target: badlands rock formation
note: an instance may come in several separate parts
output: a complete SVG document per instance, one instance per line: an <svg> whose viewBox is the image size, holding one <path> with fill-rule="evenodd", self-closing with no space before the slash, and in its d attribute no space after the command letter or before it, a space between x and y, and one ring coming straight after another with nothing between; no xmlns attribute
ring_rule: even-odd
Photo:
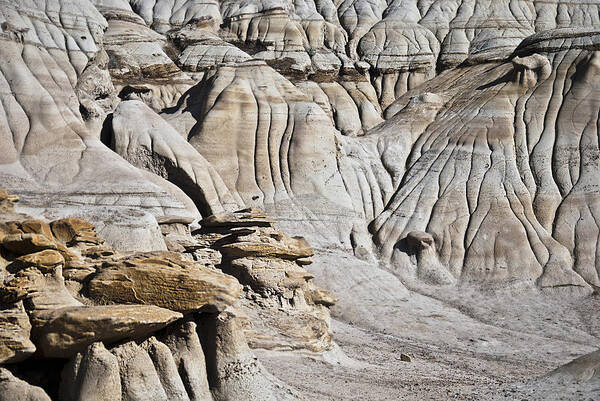
<svg viewBox="0 0 600 401"><path fill-rule="evenodd" d="M165 232L173 233L183 226L178 235L169 237L171 246L183 248L183 252L166 251L121 253L105 245L91 223L77 218L60 219L49 223L17 215L13 209L16 198L3 191L2 195L3 218L21 218L0 222L0 239L2 270L0 345L1 363L15 364L29 358L45 360L61 374L52 385L39 383L43 388L32 386L2 367L3 399L48 399L48 395L63 400L210 400L246 399L251 400L285 399L294 393L269 375L249 349L245 332L264 341L271 336L292 337L282 345L274 339L268 344L322 351L331 348L328 307L336 303L331 295L310 282L312 276L301 267L314 252L304 239L288 237L272 227L269 219L254 211L243 211L237 214L210 216L204 223L208 230L233 231L231 235L203 234L196 240L182 223L163 223ZM222 273L232 267L231 255L244 258L261 278L260 302L253 292L240 299L242 286L235 277ZM255 224L268 232L269 237L243 241L238 238L240 227L248 232ZM36 381L35 376L48 374L43 367L28 368L26 375ZM268 312L274 305L287 307L293 313ZM253 311L256 318L248 323L244 310ZM302 256L302 263L290 267L285 264ZM226 245L216 245L229 237L234 237ZM214 254L226 256L226 264ZM208 247L203 241L217 240Z"/></svg>
<svg viewBox="0 0 600 401"><path fill-rule="evenodd" d="M0 280L0 370L0 384L10 399L282 399L302 396L269 374L249 348L307 354L354 367L333 342L329 308L339 320L389 335L405 334L410 319L440 331L440 342L453 349L481 322L518 333L571 339L584 348L600 335L591 313L600 284L598 209L600 176L600 0L0 0ZM576 305L559 330L540 323L551 305ZM579 354L541 364L549 371L591 349L578 348ZM501 354L515 345L500 339L485 355ZM504 319L523 312L532 323L524 326ZM476 305L474 292L494 299ZM517 304L521 296L534 304Z"/></svg>

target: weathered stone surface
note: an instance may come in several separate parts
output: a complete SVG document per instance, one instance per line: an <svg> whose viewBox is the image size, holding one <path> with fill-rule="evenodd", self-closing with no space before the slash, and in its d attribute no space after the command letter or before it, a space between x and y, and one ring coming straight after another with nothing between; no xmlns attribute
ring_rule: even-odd
<svg viewBox="0 0 600 401"><path fill-rule="evenodd" d="M116 356L119 364L119 369L121 377L123 399L129 401L141 401L146 400L153 401L166 400L167 396L154 367L153 362L146 351L134 342L128 342L112 349L111 353Z"/></svg>
<svg viewBox="0 0 600 401"><path fill-rule="evenodd" d="M210 392L199 398L184 385L187 374L183 369L179 371L175 362L176 358L168 347L153 336L142 342L128 341L107 350L102 343L95 343L87 347L85 351L76 355L68 362L63 370L60 391L61 400L109 400L113 401L130 400L166 400L183 401L211 399ZM196 365L192 376L206 376L206 365ZM189 398L188 392L194 396Z"/></svg>
<svg viewBox="0 0 600 401"><path fill-rule="evenodd" d="M67 306L73 306L82 305L69 292L65 286L64 279L62 275L62 265L54 265L52 270L44 274L37 266L18 271L14 276L6 282L3 291L7 300L12 298L14 300L23 299L27 310L30 311L38 311L42 310L46 311Z"/></svg>
<svg viewBox="0 0 600 401"><path fill-rule="evenodd" d="M365 227L389 200L386 173L358 162L352 167L359 144L339 138L336 129L345 135L362 135L383 121L383 108L425 80L464 61L473 64L507 59L520 43L542 51L553 38L575 40L580 47L592 43L597 22L597 3L521 1L378 1L356 0L333 3L321 0L282 3L261 1L239 4L231 1L183 2L171 7L160 1L85 2L73 8L74 15L84 15L89 23L75 26L44 16L44 30L63 30L78 46L44 40L52 35L34 34L25 12L22 23L7 28L6 41L20 66L29 67L30 59L23 59L18 50L23 40L40 45L40 60L46 60L45 48L60 50L60 62L53 67L64 85L53 85L52 80L37 76L32 84L9 88L26 114L10 114L7 126L47 126L45 119L36 124L35 102L26 101L30 92L46 100L49 92L61 98L54 111L69 132L65 140L75 156L87 138L97 138L99 131L90 129L75 100L87 109L86 101L100 102L115 95L101 78L96 86L108 89L93 93L78 83L80 71L110 71L125 91L121 97L142 99L157 111L173 106L160 114L195 148L194 159L200 154L215 170L210 180L221 179L229 194L217 193L217 203L231 197L239 205L269 207L305 233L329 234L327 241L354 247L362 257L369 258ZM87 153L100 155L94 160L110 160L119 174L104 174L102 190L88 188L82 196L82 183L94 182L102 168L77 169L71 162L68 169L53 169L53 180L44 180L41 166L57 165L56 156L42 140L12 140L6 163L13 162L22 151L20 142L35 150L43 149L38 158L46 161L38 163L26 153L5 181L34 183L27 175L60 185L62 170L72 198L88 205L102 203L116 192L117 206L132 205L146 208L161 216L157 209L178 209L160 192L100 146L86 146L86 158L70 157L66 159L88 161ZM195 68L201 83L179 100L180 68ZM256 134L222 146L220 132L227 122ZM113 138L136 138L136 132L112 132ZM287 119L276 109L273 125L267 115L273 106L286 111ZM27 134L11 127L12 138L23 138ZM103 140L110 143L110 124L107 120ZM155 147L154 156L168 156L168 150ZM291 205L297 204L307 207L311 213L304 214ZM274 71L282 72L296 84L291 86ZM137 83L140 76L163 82ZM306 150L305 134L316 147ZM41 200L36 196L25 201L39 206ZM152 192L155 203L141 198ZM112 54L104 67L105 50ZM10 12L20 16L22 12L11 6ZM324 229L315 221L329 221ZM141 154L136 146L127 153ZM44 137L34 129L32 138ZM299 154L311 163L299 162ZM264 59L271 67L255 62ZM303 184L314 183L310 191ZM175 151L173 160L182 160ZM289 148L292 152L274 150Z"/></svg>
<svg viewBox="0 0 600 401"><path fill-rule="evenodd" d="M106 305L104 306L79 306L62 308L36 313L32 320L33 330L32 335L41 354L47 357L68 358L78 352L82 351L90 344L100 341L110 343L129 338L138 338L143 337L166 326L170 323L182 317L182 314L150 305Z"/></svg>
<svg viewBox="0 0 600 401"><path fill-rule="evenodd" d="M219 267L225 272L234 276L244 285L245 299L243 303L243 310L247 315L245 327L250 346L264 348L276 348L305 349L318 352L328 349L331 345L331 334L329 328L329 306L335 305L335 297L314 285L312 281L314 275L306 271L303 266L310 263L314 250L303 237L290 237L273 227L273 223L259 210L245 210L237 212L206 217L201 223L203 228L194 233L194 237L201 243L205 243L223 254L223 260Z"/></svg>
<svg viewBox="0 0 600 401"><path fill-rule="evenodd" d="M112 147L120 155L132 164L167 179L182 188L202 211L209 214L221 213L226 209L239 208L237 201L233 197L217 172L207 160L201 155L170 125L160 116L139 100L124 101L116 108L112 118L113 139Z"/></svg>
<svg viewBox="0 0 600 401"><path fill-rule="evenodd" d="M171 325L160 339L152 336L142 341L126 341L108 350L100 343L95 343L87 347L83 353L79 353L68 362L63 371L60 389L61 398L67 401L80 399L121 401L130 400L156 400L193 401L213 400L206 378L206 366L201 344L195 331L196 325L191 319ZM106 386L102 387L104 381Z"/></svg>
<svg viewBox="0 0 600 401"><path fill-rule="evenodd" d="M36 267L41 273L51 273L59 266L65 266L65 260L59 251L49 249L17 257L10 266L10 270L16 271L32 267Z"/></svg>
<svg viewBox="0 0 600 401"><path fill-rule="evenodd" d="M13 213L14 209L14 204L18 202L19 196L10 194L4 189L0 189L0 213L4 214L8 214Z"/></svg>
<svg viewBox="0 0 600 401"><path fill-rule="evenodd" d="M600 381L600 371L598 370L600 366L600 351L596 351L589 354L584 355L558 368L546 375L546 378L565 384L592 382L596 384Z"/></svg>
<svg viewBox="0 0 600 401"><path fill-rule="evenodd" d="M53 233L56 238L70 246L75 245L82 242L88 244L99 244L103 242L103 239L98 238L93 224L79 218L66 218L51 222L51 228Z"/></svg>
<svg viewBox="0 0 600 401"><path fill-rule="evenodd" d="M290 259L303 258L312 256L314 252L310 246L309 247L305 240L302 244L302 241L298 240L299 244L295 244L291 246L280 246L272 244L259 242L241 241L230 244L223 244L220 248L225 255L230 258L235 258L251 256L273 257L277 257L285 259Z"/></svg>
<svg viewBox="0 0 600 401"><path fill-rule="evenodd" d="M230 213L211 215L201 221L202 226L209 227L222 227L227 228L261 226L271 226L275 221L257 209L244 209Z"/></svg>
<svg viewBox="0 0 600 401"><path fill-rule="evenodd" d="M597 230L586 223L587 219L577 220L573 211L582 207L582 196L592 199L596 196L588 175L596 168L588 147L580 144L591 132L581 124L569 129L571 118L581 122L595 119L598 107L596 97L597 56L592 49L569 49L568 39L562 46L571 56L564 58L553 51L523 60L531 55L523 53L512 63L477 65L459 79L452 70L434 79L418 91L425 92L440 84L435 92L443 99L452 99L453 106L439 113L420 136L417 154L413 148L403 182L383 211L375 220L372 226L381 255L395 260L395 266L415 266L399 244L412 231L425 229L436 239L435 248L420 248L430 253L428 266L436 266L438 272L446 270L462 281L477 282L492 286L512 285L517 281L544 289L585 294L591 292L589 284L598 285L598 273L591 268L596 262L583 263L582 245L589 240L588 249L595 248L595 234L574 240L574 230ZM586 156L576 161L586 172L572 177L563 163L558 161L580 147ZM563 113L549 105L557 100L552 89L559 82L568 82L570 89L561 99ZM487 139L482 142L476 139L469 143L467 158L450 157L453 152L464 152L463 136ZM530 110L513 105L534 101L546 106ZM453 210L457 218L452 229L448 229L448 213L443 211ZM447 175L448 164L442 168L437 155L452 165L452 174ZM486 84L472 77L486 71ZM408 276L422 269L419 260L417 270L402 269ZM464 117L457 132L451 122ZM578 65L580 74L573 74L568 66ZM528 147L524 144L533 138L539 146ZM449 142L436 141L442 132ZM547 119L543 126L532 122ZM433 183L440 193L431 191ZM504 160L500 165L489 160ZM553 127L551 133L543 127ZM546 177L537 181L534 176Z"/></svg>
<svg viewBox="0 0 600 401"><path fill-rule="evenodd" d="M77 218L60 219L49 224L33 220L7 222L1 229L10 236L36 235L53 245L55 249L27 249L30 253L20 256L9 253L8 260L2 259L3 279L2 300L19 303L1 310L0 353L2 363L18 363L35 352L38 358L71 358L63 370L59 391L61 400L178 400L183 401L212 399L203 347L198 337L192 312L219 312L238 301L242 288L236 279L217 270L211 262L218 251L205 248L190 235L189 220L175 216L160 220L165 235L174 234L185 243L181 252L159 252L122 254L105 245L92 224ZM117 305L87 306L90 296L97 302L143 303L148 305ZM288 248L307 246L304 241L289 238ZM306 274L290 275L291 280L303 281L313 276ZM234 235L257 232L254 230L232 228ZM175 324L183 315L172 310L190 313L187 320ZM256 379L269 386L269 381L259 374ZM237 341L245 343L244 333L240 330ZM285 242L282 234L277 234L278 241ZM156 332L160 339L148 337ZM66 281L62 273L64 267L67 272ZM171 311L151 304L167 306ZM43 374L43 369L31 375ZM256 380L249 376L248 384Z"/></svg>
<svg viewBox="0 0 600 401"><path fill-rule="evenodd" d="M171 113L161 113L217 171L226 187L239 204L262 209L278 220L280 228L290 232L296 232L298 225L304 226L303 231L314 245L337 242L339 237L349 235L354 226L360 231L358 224L354 224L362 213L354 209L351 196L346 192L343 180L338 170L336 158L337 134L329 115L309 96L264 64L256 61L248 61L232 66L221 66L215 73L205 77L184 97L178 109ZM315 221L327 221L327 225L336 229L323 229ZM223 131L230 132L227 136L221 135Z"/></svg>
<svg viewBox="0 0 600 401"><path fill-rule="evenodd" d="M211 394L207 377L207 366L204 352L200 340L196 331L197 325L193 320L187 319L168 328L165 336L161 340L169 348L178 371L179 372L190 400L200 400L211 399Z"/></svg>
<svg viewBox="0 0 600 401"><path fill-rule="evenodd" d="M308 262L295 263L296 259L306 259L313 255L314 251L305 239L300 237L292 238L269 226L265 227L261 226L262 222L260 219L255 226L246 221L247 227L240 229L236 227L224 232L219 236L211 238L210 234L199 234L214 241L212 247L218 250L223 254L224 258L221 268L237 277L244 284L249 284L255 291L272 294L276 293L281 294L285 292L286 296L293 297L293 290L303 288L314 276L310 274L301 266ZM213 228L218 231L224 227L219 225ZM210 231L210 225L205 229Z"/></svg>
<svg viewBox="0 0 600 401"><path fill-rule="evenodd" d="M123 259L105 266L89 281L88 290L91 297L98 300L104 300L119 303L133 303L150 304L186 313L202 310L223 310L229 305L233 304L241 292L241 287L237 280L216 270L205 267L188 260L183 260L175 253L137 255Z"/></svg>
<svg viewBox="0 0 600 401"><path fill-rule="evenodd" d="M238 399L251 400L276 400L273 391L273 385L265 375L264 369L256 357L250 352L241 328L239 320L231 310L218 315L208 316L202 320L201 334L205 337L207 354L206 358L209 375L208 379L215 401Z"/></svg>
<svg viewBox="0 0 600 401"><path fill-rule="evenodd" d="M4 234L24 234L28 233L33 234L40 234L46 237L51 240L55 239L54 238L49 225L45 222L40 220L28 218L25 216L20 220L13 220L2 222L0 225L0 231Z"/></svg>
<svg viewBox="0 0 600 401"><path fill-rule="evenodd" d="M117 358L108 351L101 342L94 343L87 347L83 353L79 353L70 360L65 366L62 372L62 378L60 388L60 400L65 401L89 400L91 401L120 401L122 392L118 361Z"/></svg>
<svg viewBox="0 0 600 401"><path fill-rule="evenodd" d="M0 308L0 364L21 362L35 352L36 348L29 338L31 327L29 319L21 302L10 305L2 305Z"/></svg>
<svg viewBox="0 0 600 401"><path fill-rule="evenodd" d="M561 399L575 399L580 397L585 394L586 397L595 397L598 393L598 385L600 381L599 366L600 368L600 351L595 351L579 357L538 378L531 380L524 384L518 386L533 398L557 401Z"/></svg>
<svg viewBox="0 0 600 401"><path fill-rule="evenodd" d="M225 41L212 31L206 24L215 21L211 19L188 24L180 29L171 32L167 35L182 50L177 58L176 63L182 70L192 73L200 73L216 69L219 65L228 64L233 64L245 61L253 58L241 49L232 44Z"/></svg>
<svg viewBox="0 0 600 401"><path fill-rule="evenodd" d="M181 401L188 401L190 400L173 356L167 345L158 341L155 337L151 337L140 345L146 350L152 361L159 378L162 387L168 400ZM205 366L201 366L194 373L199 376L206 372Z"/></svg>
<svg viewBox="0 0 600 401"><path fill-rule="evenodd" d="M14 376L9 370L0 367L0 401L51 401L51 398L39 387L33 386L22 380Z"/></svg>
<svg viewBox="0 0 600 401"><path fill-rule="evenodd" d="M121 227L122 232L141 219L131 216L132 206L147 205L143 213L148 215L187 214L180 203L172 199L161 189L148 181L133 167L106 148L99 139L102 120L88 124L88 111L94 109L88 102L102 102L102 98L115 96L104 92L83 94L85 88L96 85L78 85L79 78L90 77L83 73L88 64L93 64L97 54L102 52L103 31L109 25L90 1L48 0L41 3L4 1L1 21L6 22L2 37L2 55L6 63L2 69L3 93L11 94L2 108L6 117L1 123L5 134L0 139L2 149L6 150L0 158L2 169L1 179L3 188L21 196L21 207L42 214L52 219L72 215L75 210L96 223L114 224L119 220L129 222ZM97 87L107 86L104 78L100 74L96 76ZM159 244L149 243L148 248L160 249ZM105 116L104 112L99 114L100 120ZM146 220L145 230L151 226ZM60 202L48 202L58 198ZM85 105L80 108L80 99Z"/></svg>
<svg viewBox="0 0 600 401"><path fill-rule="evenodd" d="M154 109L158 110L174 105L180 95L189 88L193 82L174 62L171 58L173 49L168 48L173 45L167 44L167 38L149 27L140 16L136 14L132 8L136 6L136 2L113 2L109 3L100 1L99 9L106 18L108 23L108 27L103 36L103 44L107 54L108 61L107 68L116 91L120 98L141 99Z"/></svg>
<svg viewBox="0 0 600 401"><path fill-rule="evenodd" d="M436 250L436 245L433 236L428 233L420 231L413 231L408 233L406 237L407 253L414 254L417 259L417 276L422 280L429 283L437 285L454 284L456 280L444 266L439 261Z"/></svg>
<svg viewBox="0 0 600 401"><path fill-rule="evenodd" d="M9 234L4 236L0 242L0 246L1 246L10 252L20 255L41 251L47 249L56 249L57 247L55 243L47 237L41 234L23 233L25 234Z"/></svg>
<svg viewBox="0 0 600 401"><path fill-rule="evenodd" d="M231 304L235 296L217 302L171 296L191 270L177 264L119 265L124 257L100 245L102 236L113 247L131 251L174 250L206 267L217 264L245 284L244 308L262 313L269 326L304 342L308 327L316 326L313 345L327 343L327 308L334 300L311 283L314 277L359 297L344 296L338 313L362 324L379 324L369 308L398 304L422 290L444 299L454 287L499 291L543 292L553 300L562 295L584 297L600 289L598 148L600 9L599 0L180 0L0 0L0 185L19 195L18 212L29 213L37 219L16 223L15 198L0 190L0 299L7 302L21 302L31 315L96 301L154 303L191 313L204 302ZM276 232L306 236L319 255L352 253L351 263L312 264L310 274L304 270L313 252L307 244ZM193 221L204 217L204 226L193 235L161 232L161 218ZM108 274L110 284L87 299L89 280ZM83 217L97 227L71 218L49 227L46 222L69 216ZM249 209L237 216L234 209L263 208L262 218ZM195 283L184 290L198 292Z"/></svg>
<svg viewBox="0 0 600 401"><path fill-rule="evenodd" d="M337 298L333 294L326 290L319 288L317 288L310 291L310 297L315 304L323 305L329 307L335 305L337 302Z"/></svg>

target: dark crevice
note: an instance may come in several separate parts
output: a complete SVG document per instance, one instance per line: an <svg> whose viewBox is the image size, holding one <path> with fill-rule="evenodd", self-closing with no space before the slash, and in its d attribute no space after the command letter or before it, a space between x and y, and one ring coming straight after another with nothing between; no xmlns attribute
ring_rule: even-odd
<svg viewBox="0 0 600 401"><path fill-rule="evenodd" d="M34 386L41 387L48 395L53 400L59 400L59 385L61 381L61 374L64 367L68 361L67 359L39 359L31 358L17 364L11 364L3 366L12 372L14 376Z"/></svg>
<svg viewBox="0 0 600 401"><path fill-rule="evenodd" d="M100 134L100 139L102 143L114 151L113 131L112 127L113 113L109 113L103 123L102 128Z"/></svg>

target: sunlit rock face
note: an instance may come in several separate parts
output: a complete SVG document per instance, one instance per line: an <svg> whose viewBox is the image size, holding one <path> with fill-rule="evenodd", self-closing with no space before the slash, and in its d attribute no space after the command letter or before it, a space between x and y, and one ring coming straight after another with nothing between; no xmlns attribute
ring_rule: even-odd
<svg viewBox="0 0 600 401"><path fill-rule="evenodd" d="M286 236L272 226L273 220L257 211L217 214L202 221L207 231L192 237L187 221L179 217L161 218L161 230L171 251L137 252L120 252L112 248L98 235L92 222L77 218L64 218L47 223L15 212L14 204L19 198L2 190L0 199L3 212L0 221L0 364L0 398L4 400L95 399L115 401L152 398L158 400L296 399L293 390L269 375L247 345L262 341L273 346L293 344L296 349L324 352L332 347L328 308L336 302L334 296L310 282L313 276L304 269L314 252L305 239ZM249 282L244 275L232 272L234 261L240 266L246 263L255 281ZM240 227L247 233L254 226L261 234L238 237Z"/></svg>
<svg viewBox="0 0 600 401"><path fill-rule="evenodd" d="M557 297L587 296L600 288L599 212L600 1L532 0L0 0L0 239L1 319L9 329L0 333L0 362L19 364L31 357L69 360L62 389L65 399L75 399L96 390L97 383L85 381L98 370L107 376L106 398L117 394L134 400L137 390L182 399L211 395L216 399L279 389L255 361L248 347L331 350L329 311L337 296L318 286L329 281L357 297L341 293L338 316L360 316L369 301L393 304L411 288L514 290ZM5 386L35 393L37 388L2 370ZM169 374L189 366L203 366L202 378ZM84 320L90 330L80 338L63 339L58 332L77 334ZM339 266L310 266L313 249L316 262L340 259ZM230 365L240 363L247 375L231 379ZM144 378L136 363L155 367L151 378ZM118 381L131 370L133 386L122 388ZM252 224L235 220L248 214ZM195 293L182 299L178 289ZM361 308L343 310L354 302Z"/></svg>
<svg viewBox="0 0 600 401"><path fill-rule="evenodd" d="M2 186L20 194L23 207L52 218L86 214L114 246L134 249L125 232L137 235L137 250L165 250L156 221L169 216L192 219L247 207L260 207L279 220L280 227L306 235L315 246L343 248L366 260L380 259L408 277L419 277L421 269L437 271L434 281L502 283L517 280L539 287L588 289L587 284L598 285L593 204L596 160L593 151L597 90L597 47L600 5L594 2L466 1L295 1L64 1L6 3L3 13L4 140ZM433 236L426 252L408 245L407 235L414 230ZM48 196L62 199L49 204Z"/></svg>

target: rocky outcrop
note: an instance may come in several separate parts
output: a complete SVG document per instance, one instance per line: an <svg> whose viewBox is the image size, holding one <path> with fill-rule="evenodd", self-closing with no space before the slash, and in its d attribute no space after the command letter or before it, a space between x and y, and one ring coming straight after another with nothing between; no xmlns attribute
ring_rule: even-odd
<svg viewBox="0 0 600 401"><path fill-rule="evenodd" d="M218 173L207 160L192 147L174 128L142 102L138 100L124 101L118 106L113 114L112 121L113 136L111 146L120 155L134 165L166 179L180 187L205 214L220 213L229 208L237 208L240 203L231 194ZM143 128L140 121L147 123Z"/></svg>
<svg viewBox="0 0 600 401"><path fill-rule="evenodd" d="M36 348L30 338L31 324L23 306L22 301L11 305L4 305L0 311L0 323L2 327L0 331L0 363L15 363L26 359L35 352Z"/></svg>
<svg viewBox="0 0 600 401"><path fill-rule="evenodd" d="M285 399L295 399L285 386L267 373L248 347L246 333L262 338L260 332L274 329L283 337L296 330L314 330L306 320L263 314L250 331L247 316L240 308L249 311L260 307L257 303L240 304L242 287L235 275L227 275L222 260L230 260L225 248L209 247L211 241L224 236L226 230L247 229L256 225L278 239L269 243L265 237L241 244L234 257L258 258L285 263L312 255L312 250L305 240L287 237L273 228L271 217L249 209L237 214L220 214L206 219L208 225L219 232L192 236L186 220L174 218L160 219L168 242L180 252L119 252L106 245L91 222L76 218L66 218L48 222L29 218L0 222L0 249L3 286L0 292L0 363L18 368L32 355L63 371L60 379L41 381L46 373L47 365L26 368L26 378L41 387L35 387L2 369L0 381L5 399L50 399L73 400L86 399L120 401L155 399L184 400L278 399L275 394L286 393ZM333 296L307 282L309 275L289 275L262 281L272 288L270 292L299 287L295 294L286 292L284 296L297 297L313 289L320 304L333 304ZM320 307L318 316L313 310L313 321L324 327L318 338L305 333L303 348L316 349L330 345L326 307ZM294 327L272 326L274 322L297 323ZM227 256L215 258L220 249ZM279 282L289 276L288 284ZM19 216L11 209L11 217Z"/></svg>
<svg viewBox="0 0 600 401"><path fill-rule="evenodd" d="M210 216L201 221L202 229L193 233L194 237L200 242L211 246L222 254L222 261L219 266L223 271L236 277L244 287L244 310L248 317L249 329L247 333L251 345L256 347L273 348L304 348L314 351L322 351L331 347L331 334L329 326L329 307L335 304L335 297L312 283L313 275L307 272L304 267L312 262L313 249L304 238L287 236L273 226L274 221L260 211L252 209L245 209L236 212Z"/></svg>
<svg viewBox="0 0 600 401"><path fill-rule="evenodd" d="M219 315L206 319L202 323L202 331L207 337L207 363L209 374L208 379L213 389L213 395L216 400L247 399L252 400L276 400L273 388L273 384L263 372L264 369L261 364L251 352L243 336L239 320L235 315L229 312L224 312Z"/></svg>
<svg viewBox="0 0 600 401"><path fill-rule="evenodd" d="M190 87L193 82L174 62L169 56L170 50L165 36L151 29L142 16L138 14L131 8L136 6L136 2L94 0L93 2L106 19L108 23L102 42L108 58L107 68L114 86L114 91L122 98L142 99L152 107L157 110L173 106L179 97Z"/></svg>
<svg viewBox="0 0 600 401"><path fill-rule="evenodd" d="M309 97L263 62L249 61L233 66L224 66L205 78L191 91L182 98L181 104L174 112L160 114L172 124L197 152L213 166L237 204L261 208L278 219L284 229L299 225L297 215L306 215L303 232L315 244L339 243L339 237L346 238L359 226L360 212L353 209L352 196L346 192L344 181L339 171L336 156L337 134L328 115ZM328 230L321 225L320 221L327 221ZM228 207L227 212L240 209ZM311 220L311 214L319 217ZM367 235L364 227L361 234ZM214 192L208 188L205 193Z"/></svg>
<svg viewBox="0 0 600 401"><path fill-rule="evenodd" d="M492 285L521 281L549 290L568 291L583 294L591 292L590 285L597 285L597 275L576 251L587 241L582 239L574 246L575 230L586 230L586 218L576 225L572 211L579 208L581 196L591 199L597 195L586 177L587 171L593 171L596 163L591 161L593 148L582 143L596 129L584 122L596 119L597 111L594 78L597 71L593 47L572 49L567 42L563 48L532 55L525 47L511 63L477 65L460 72L463 78L457 79L453 72L444 73L419 90L426 91L433 89L441 99L451 99L421 135L411 150L402 184L387 207L374 221L375 240L385 258L396 259L396 266L408 266L407 255L396 244L414 230L427 231L434 238L439 260L453 275L463 281L486 283ZM553 89L559 83L570 88L558 98ZM483 73L487 75L486 83L469 78ZM545 106L530 110L525 106L533 102ZM591 234L589 247L595 248L595 236ZM582 167L581 173L573 173L576 166ZM581 124L570 125L573 118ZM578 73L571 66L577 65Z"/></svg>
<svg viewBox="0 0 600 401"><path fill-rule="evenodd" d="M112 229L103 230L105 226L119 227L121 239L136 235L138 250L160 249L164 247L160 237L152 234L152 226L158 230L153 216L170 215L187 215L180 202L174 200L163 190L144 178L142 174L105 147L100 141L100 130L105 116L112 106L103 102L110 97L110 76L100 74L94 75L94 68L103 71L101 62L86 72L86 67L95 63L102 52L103 31L109 25L90 1L47 0L40 3L3 1L0 19L2 26L2 72L3 112L1 145L6 150L0 159L2 166L1 182L4 189L21 194L22 206L54 219L73 214L85 215L97 223L100 231L107 233ZM63 203L48 204L48 196L60 197ZM118 239L113 230L113 244L134 245ZM88 92L90 87L97 91L93 93ZM92 81L84 85L85 78Z"/></svg>
<svg viewBox="0 0 600 401"><path fill-rule="evenodd" d="M600 280L598 209L598 134L600 54L600 1L555 0L21 0L0 2L0 187L0 232L0 363L21 364L32 355L45 360L70 359L63 386L65 398L141 399L145 397L183 399L222 398L274 398L273 384L246 348L246 334L252 347L322 351L332 348L328 313L336 298L312 281L345 279L338 287L362 293L360 312L380 288L388 288L394 303L409 293L407 288L426 289L442 299L455 285L490 290L514 289L556 297L584 297L598 291ZM352 278L311 263L313 254L349 254ZM8 375L11 385L36 392ZM343 294L345 305L354 308L352 296ZM216 344L208 356L207 344Z"/></svg>
<svg viewBox="0 0 600 401"><path fill-rule="evenodd" d="M286 231L298 230L316 246L352 249L355 255L367 261L376 257L400 267L400 275L438 283L477 282L494 270L492 282L525 281L546 288L580 287L582 293L590 290L567 269L544 266L569 266L576 259L575 271L589 284L598 285L583 250L572 245L573 232L560 223L555 231L549 215L569 189L569 183L551 184L548 164L539 147L529 149L528 139L515 144L518 172L532 199L527 200L545 233L533 222L526 241L535 252L524 249L521 256L496 265L517 265L515 274L488 266L499 250L476 246L468 250L473 229L460 228L451 241L439 232L447 217L430 224L411 222L404 229L400 214L401 191L409 192L418 206L401 208L412 213L429 213L426 198L409 189L424 168L431 170L423 186L438 173L428 165L433 137L443 141L450 133L449 115L462 116L455 127L472 136L478 125L493 121L492 131L516 121L520 138L537 137L533 114L526 109L531 102L567 102L569 98L541 94L549 84L562 82L561 68L579 63L555 58L561 48L578 58L595 47L598 5L566 2L415 1L369 2L360 0L335 3L312 1L280 4L260 1L167 4L162 2L93 1L74 9L91 20L88 28L57 25L80 47L57 46L69 85L61 85L65 100L72 89L84 110L63 101L77 129L69 144L101 139L137 169L117 158L109 163L116 172L89 180L88 162L81 172L62 167L64 178L43 177L81 200L84 192L102 193L82 207L113 246L133 249L131 231L144 236L142 250L163 250L167 247L154 220L168 217L195 218L257 206L276 217ZM39 165L52 166L55 153L41 140L28 139L15 151L25 172L40 182ZM412 231L424 231L441 243L408 256L399 243ZM17 47L42 41L24 28L6 25L6 40ZM81 153L97 152L99 161L116 157L96 142ZM78 182L103 181L102 190L81 191ZM40 207L37 188L23 199L27 207ZM129 194L106 209L106 192ZM485 263L472 265L469 252L484 255ZM471 119L463 116L481 109L487 112ZM555 240L567 251L542 251L555 248ZM486 83L468 77L487 74ZM531 242L535 236L543 238L541 248ZM54 19L46 18L44 27L55 26ZM46 216L59 217L60 213L48 209ZM575 73L573 81L591 80ZM566 203L559 214L568 218ZM11 91L21 100L21 88ZM102 130L93 120L105 120ZM541 206L550 197L551 208ZM457 101L471 99L472 106ZM527 170L525 159L534 160Z"/></svg>
<svg viewBox="0 0 600 401"><path fill-rule="evenodd" d="M87 306L59 308L51 311L36 313L32 315L32 321L34 328L32 335L42 354L46 357L69 357L94 342L102 341L108 344L129 338L140 338L160 329L182 317L181 314L151 305L146 306L136 305L103 305L101 306Z"/></svg>
<svg viewBox="0 0 600 401"><path fill-rule="evenodd" d="M61 400L91 399L119 401L140 400L209 400L222 401L236 399L252 400L291 399L295 398L274 398L274 379L267 373L248 348L242 329L231 324L229 314L207 315L200 320L201 327L189 320L172 325L166 330L144 340L126 342L107 349L102 343L95 343L73 357L63 368L60 390Z"/></svg>
<svg viewBox="0 0 600 401"><path fill-rule="evenodd" d="M241 292L241 287L235 279L229 276L182 258L175 254L133 255L114 262L105 262L97 274L93 275L87 284L87 292L92 299L121 303L136 303L156 305L175 311L186 313L203 310L222 311L228 306L234 303Z"/></svg>

